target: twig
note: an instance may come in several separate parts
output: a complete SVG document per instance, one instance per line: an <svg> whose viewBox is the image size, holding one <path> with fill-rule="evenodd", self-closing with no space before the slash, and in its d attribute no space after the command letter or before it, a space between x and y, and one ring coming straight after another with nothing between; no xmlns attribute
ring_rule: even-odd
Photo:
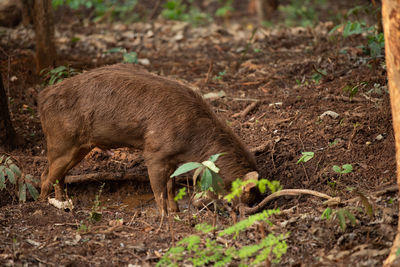
<svg viewBox="0 0 400 267"><path fill-rule="evenodd" d="M255 102L260 101L259 99L247 98L239 98L225 97L228 99L235 101L242 101Z"/></svg>
<svg viewBox="0 0 400 267"><path fill-rule="evenodd" d="M315 65L313 65L313 69L319 74L324 77L328 76L326 75L328 74L325 74L318 70Z"/></svg>
<svg viewBox="0 0 400 267"><path fill-rule="evenodd" d="M211 60L209 64L208 72L207 72L204 82L205 84L209 82L210 76L212 72L213 68L213 60Z"/></svg>
<svg viewBox="0 0 400 267"><path fill-rule="evenodd" d="M260 104L260 101L255 101L257 102L253 102L246 107L242 112L234 114L233 116L232 114L232 118L236 118L238 117L245 118L248 114L249 113L254 109Z"/></svg>
<svg viewBox="0 0 400 267"><path fill-rule="evenodd" d="M55 266L53 263L47 262L43 260L42 260L36 256L33 256L34 259L40 263L44 264L45 265L51 266Z"/></svg>
<svg viewBox="0 0 400 267"><path fill-rule="evenodd" d="M341 199L337 198L334 198L330 196L323 193L321 193L317 191L305 189L285 189L274 193L266 197L264 200L254 207L247 207L243 206L239 207L240 211L240 213L245 215L249 214L253 214L257 212L262 208L269 202L272 200L281 196L296 196L304 194L307 194L327 199L329 201L327 202L335 203L339 203Z"/></svg>

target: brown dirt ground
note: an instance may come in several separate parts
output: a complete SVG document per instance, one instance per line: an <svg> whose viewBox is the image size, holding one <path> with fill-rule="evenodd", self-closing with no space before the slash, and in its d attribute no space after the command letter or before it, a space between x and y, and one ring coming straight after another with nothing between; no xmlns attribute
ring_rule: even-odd
<svg viewBox="0 0 400 267"><path fill-rule="evenodd" d="M366 42L365 37L359 36L340 41L330 41L327 35L332 23L322 23L313 29L295 28L259 29L247 52L243 52L250 37L254 19L248 18L237 24L234 20L212 25L206 28L193 28L184 23L158 20L152 23L122 24L89 24L83 27L81 22L64 23L64 16L57 25L57 41L60 65L69 64L80 71L121 61L121 54L104 54L107 49L121 47L137 52L139 59L148 59L151 63L144 66L150 71L191 84L203 94L223 90L227 96L209 101L214 109L243 139L249 148L255 149L257 162L261 177L280 181L284 188L303 188L316 190L346 200L357 198L354 188L368 198L374 209L372 218L365 214L361 201L346 202L335 209L345 207L355 214L357 222L342 232L337 220L322 220L321 215L326 207L321 199L309 196L281 197L269 203L266 208L279 208L284 211L270 220L277 225L271 229L278 233L291 232L287 239L288 251L277 266L379 266L387 255L396 231L397 215L397 196L391 186L395 185L395 151L385 68L382 59L372 61L358 46ZM67 213L46 203L30 201L20 205L10 190L0 191L0 265L58 265L73 266L137 264L141 266L154 265L173 242L195 232L193 225L202 221L212 222L213 214L203 210L195 221L190 220L187 210L178 214L180 220L172 221L173 237L165 224L158 233L160 219L148 182L118 181L106 182L101 196L102 220L93 224L87 220L102 181L89 181L68 185L68 194L74 200L75 209ZM40 77L35 74L33 29L18 28L4 29L1 43L0 68L11 98L10 107L15 128L27 140L26 147L9 152L26 172L39 178L46 165L44 140L36 110L36 94L42 87ZM119 149L111 156L99 151L92 152L69 175L82 175L101 172L120 173L130 169L136 176L146 177L146 170L139 152ZM236 242L244 245L260 238L260 233L252 228ZM332 171L332 165L352 164L354 172L340 176ZM342 89L347 85L363 83L353 100ZM303 164L295 164L304 151L315 151L315 158ZM255 100L260 104L245 117L234 117ZM318 84L312 78L316 68L328 72ZM220 227L232 224L232 217L221 214L219 220ZM320 116L327 111L335 111L339 117ZM183 211L187 208L187 198L179 202ZM123 225L111 226L116 219L123 219ZM75 43L69 41L74 35L81 39ZM83 225L89 227L88 231L77 230ZM344 47L348 48L346 54L338 51ZM241 62L240 68L236 69L237 62Z"/></svg>

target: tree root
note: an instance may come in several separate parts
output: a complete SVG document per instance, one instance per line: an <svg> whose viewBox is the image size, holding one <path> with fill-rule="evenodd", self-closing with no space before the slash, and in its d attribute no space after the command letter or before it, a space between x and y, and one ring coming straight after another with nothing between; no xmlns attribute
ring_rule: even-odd
<svg viewBox="0 0 400 267"><path fill-rule="evenodd" d="M307 194L327 199L326 204L329 205L336 205L340 203L340 198L336 197L335 198L320 192L312 190L304 189L284 189L286 190L281 190L270 195L265 198L264 199L264 200L254 207L247 207L243 205L239 207L240 213L242 215L246 215L253 214L260 211L266 204L272 200L281 196L295 196L305 194Z"/></svg>

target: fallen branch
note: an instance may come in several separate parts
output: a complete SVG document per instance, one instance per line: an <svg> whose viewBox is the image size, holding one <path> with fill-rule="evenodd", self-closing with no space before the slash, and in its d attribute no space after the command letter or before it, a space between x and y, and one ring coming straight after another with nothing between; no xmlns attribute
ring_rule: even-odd
<svg viewBox="0 0 400 267"><path fill-rule="evenodd" d="M100 172L98 173L92 173L77 175L70 175L65 177L65 183L67 184L76 183L93 180L96 181L108 181L129 180L133 180L141 182L148 182L149 180L147 176L140 175L133 173L129 172L125 173Z"/></svg>
<svg viewBox="0 0 400 267"><path fill-rule="evenodd" d="M249 207L243 206L239 207L240 213L244 215L253 214L260 211L266 204L272 200L281 196L296 196L304 194L307 194L327 199L327 203L330 205L336 204L340 203L340 198L334 198L330 196L323 193L321 193L317 191L305 189L284 189L286 190L281 190L270 195L265 198L264 200L254 207Z"/></svg>

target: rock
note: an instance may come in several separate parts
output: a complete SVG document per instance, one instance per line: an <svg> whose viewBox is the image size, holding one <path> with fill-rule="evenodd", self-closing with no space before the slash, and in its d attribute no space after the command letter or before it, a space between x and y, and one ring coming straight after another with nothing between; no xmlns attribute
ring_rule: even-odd
<svg viewBox="0 0 400 267"><path fill-rule="evenodd" d="M0 26L11 27L18 25L21 22L22 18L22 6L20 1L18 0L0 0Z"/></svg>
<svg viewBox="0 0 400 267"><path fill-rule="evenodd" d="M226 96L226 93L225 92L221 90L222 91L216 92L211 92L203 95L203 98L213 100L221 98Z"/></svg>
<svg viewBox="0 0 400 267"><path fill-rule="evenodd" d="M338 118L339 116L339 114L333 111L327 111L322 114L320 116L321 119L324 119L324 117L328 116L334 119Z"/></svg>

